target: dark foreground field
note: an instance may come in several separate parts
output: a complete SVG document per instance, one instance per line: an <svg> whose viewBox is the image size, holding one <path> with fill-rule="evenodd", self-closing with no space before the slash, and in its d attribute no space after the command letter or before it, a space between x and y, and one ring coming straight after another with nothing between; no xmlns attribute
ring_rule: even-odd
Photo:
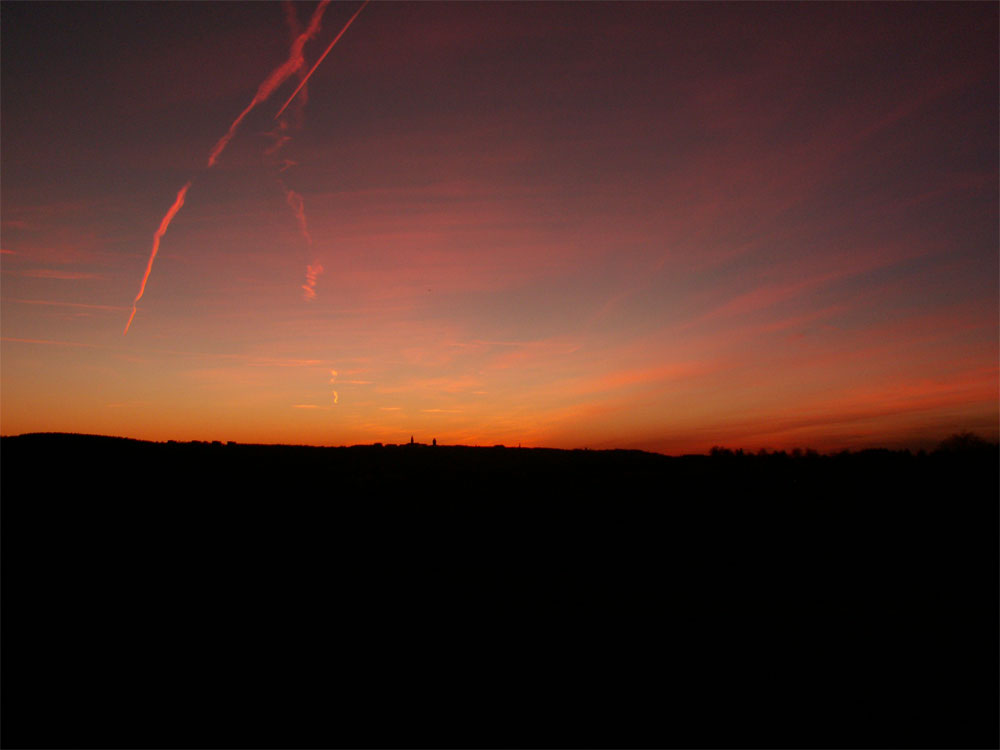
<svg viewBox="0 0 1000 750"><path fill-rule="evenodd" d="M832 457L723 455L673 458L635 452L564 451L415 446L328 449L206 444L159 444L83 436L39 435L2 439L2 736L4 747L646 746L725 747L998 747L998 465L996 448L925 455L874 452Z"/></svg>

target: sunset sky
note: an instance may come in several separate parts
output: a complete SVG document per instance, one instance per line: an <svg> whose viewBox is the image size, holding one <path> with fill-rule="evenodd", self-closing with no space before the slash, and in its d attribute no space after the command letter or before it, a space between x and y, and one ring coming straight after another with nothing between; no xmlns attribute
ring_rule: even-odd
<svg viewBox="0 0 1000 750"><path fill-rule="evenodd" d="M672 454L704 452L714 445L748 448L930 447L953 432L971 430L996 441L1000 416L998 329L998 5L994 3L375 3L367 5L278 120L279 108L362 3L330 3L290 75L248 112L209 168L210 155L317 15L318 3L2 3L2 367L0 429L4 435L41 431L85 432L142 438L330 445L408 441L654 450ZM190 186L166 230L127 335L123 335L161 223L188 181Z"/></svg>

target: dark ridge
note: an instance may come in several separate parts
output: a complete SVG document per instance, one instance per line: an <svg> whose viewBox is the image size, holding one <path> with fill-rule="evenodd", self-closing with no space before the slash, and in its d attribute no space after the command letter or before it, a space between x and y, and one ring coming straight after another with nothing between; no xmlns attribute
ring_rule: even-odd
<svg viewBox="0 0 1000 750"><path fill-rule="evenodd" d="M931 454L873 450L824 456L809 452L750 454L718 448L708 456L671 457L642 452L419 445L324 447L158 442L95 436L35 434L0 439L2 469L3 745L11 747L989 747L998 746L998 447L969 438L947 441Z"/></svg>

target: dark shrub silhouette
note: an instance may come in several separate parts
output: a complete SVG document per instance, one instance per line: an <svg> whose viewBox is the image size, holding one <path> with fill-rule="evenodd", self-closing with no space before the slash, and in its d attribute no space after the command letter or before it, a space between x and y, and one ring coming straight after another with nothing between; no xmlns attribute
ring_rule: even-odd
<svg viewBox="0 0 1000 750"><path fill-rule="evenodd" d="M958 453L984 453L992 451L995 452L999 449L997 445L989 442L973 432L962 432L953 435L943 441L938 445L937 452L953 454Z"/></svg>

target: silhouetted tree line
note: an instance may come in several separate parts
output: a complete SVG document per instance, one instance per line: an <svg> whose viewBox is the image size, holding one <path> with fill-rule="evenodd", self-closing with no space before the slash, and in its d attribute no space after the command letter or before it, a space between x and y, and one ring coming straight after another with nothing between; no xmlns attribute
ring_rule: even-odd
<svg viewBox="0 0 1000 750"><path fill-rule="evenodd" d="M1000 444L988 441L975 433L961 432L952 435L939 443L931 455L953 455L957 454L978 455L987 455L1000 453ZM810 448L805 449L795 448L790 451L780 450L772 451L762 448L755 452L746 452L742 449L733 450L720 446L712 446L709 455L716 458L759 458L784 459L815 459L823 457L817 450ZM925 457L928 451L919 450L915 453L908 449L893 450L882 448L870 448L853 451L845 449L829 455L840 458L845 458L855 455L872 456L885 455Z"/></svg>

